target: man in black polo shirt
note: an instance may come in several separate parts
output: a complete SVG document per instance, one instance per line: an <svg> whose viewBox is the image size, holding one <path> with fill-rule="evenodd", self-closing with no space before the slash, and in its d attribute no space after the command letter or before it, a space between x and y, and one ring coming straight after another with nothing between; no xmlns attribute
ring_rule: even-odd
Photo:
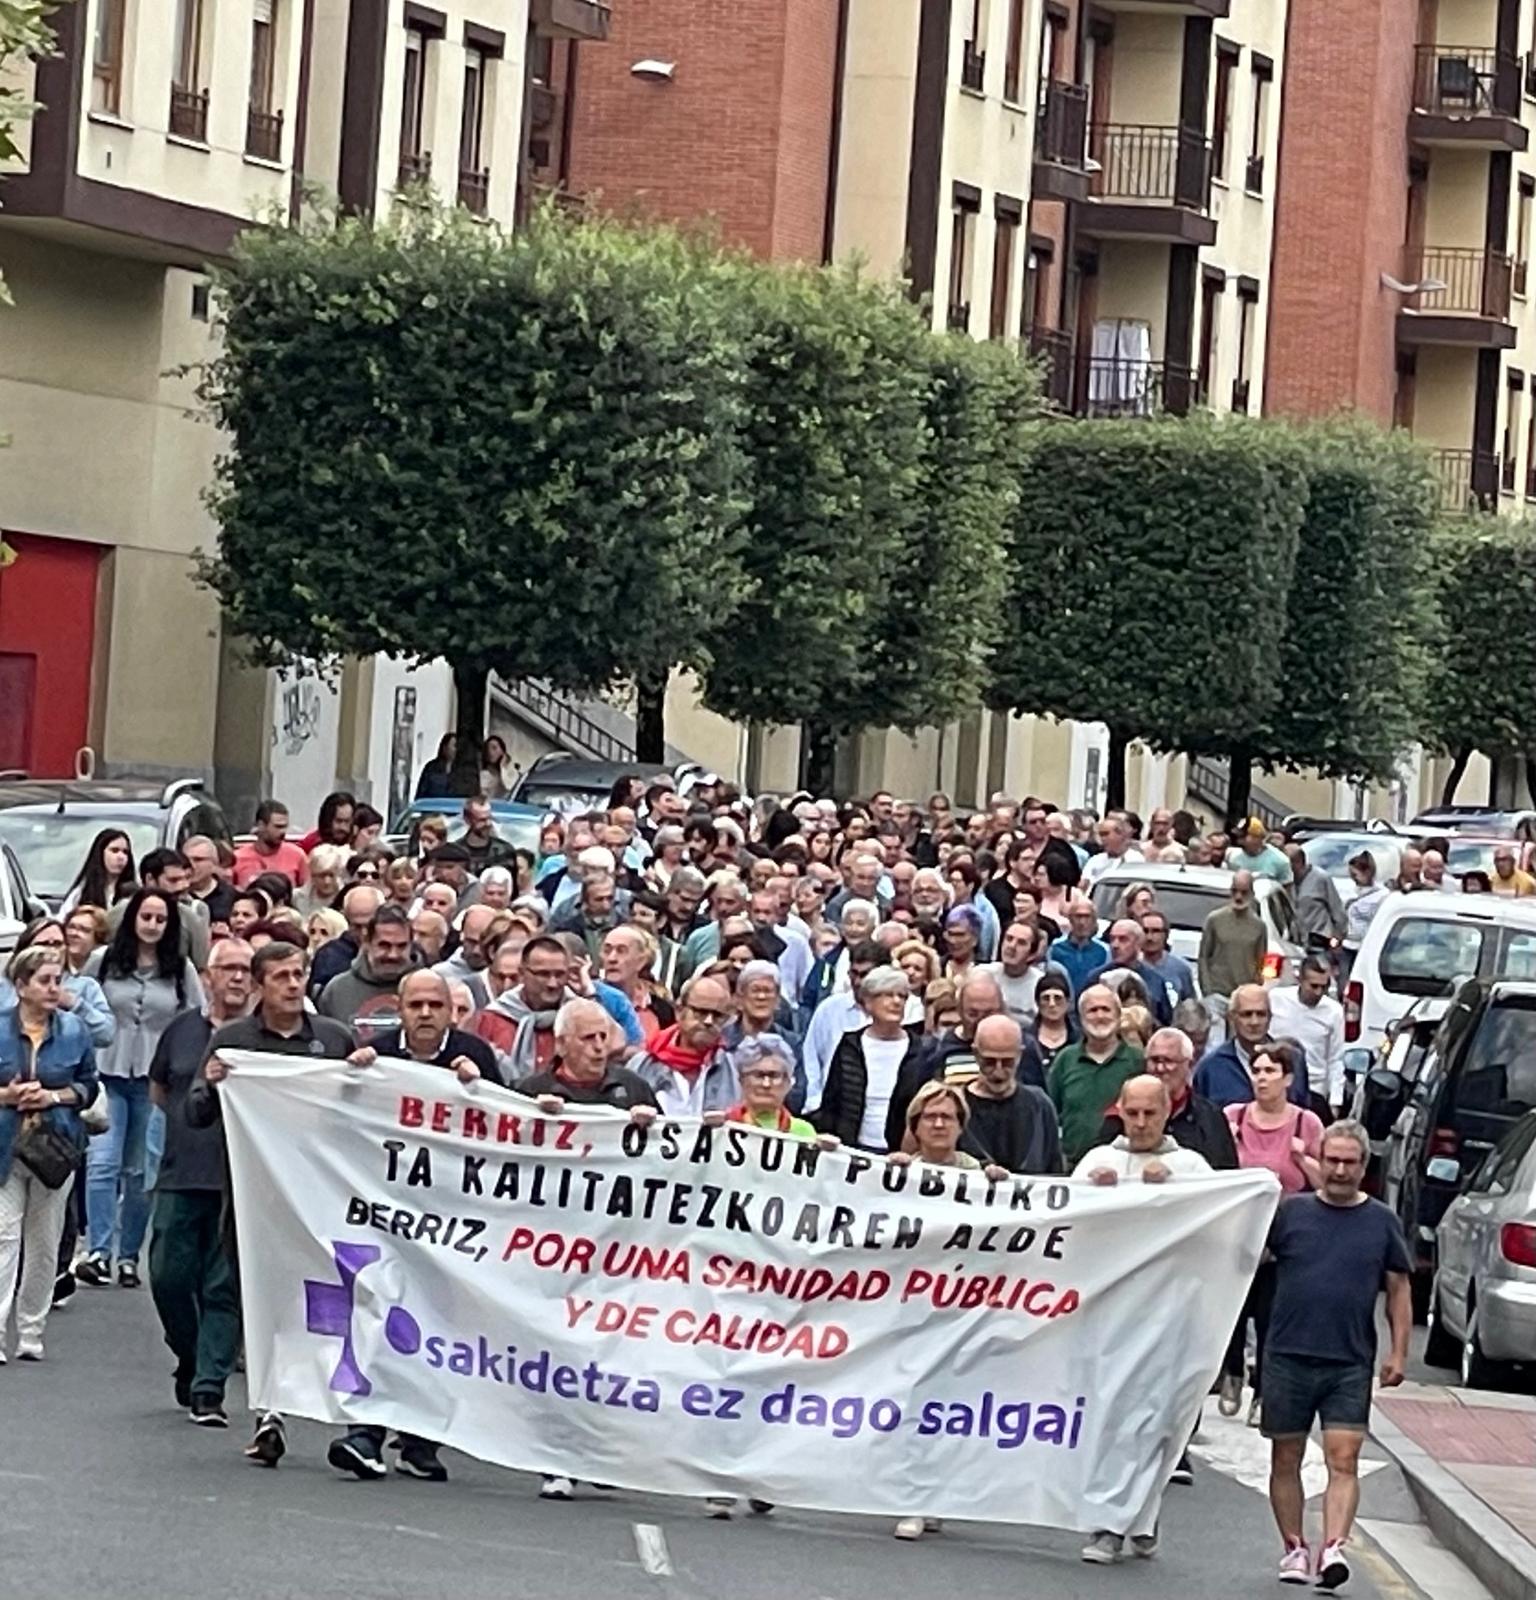
<svg viewBox="0 0 1536 1600"><path fill-rule="evenodd" d="M150 1271L152 1294L167 1343L177 1360L174 1377L176 1401L199 1426L227 1427L223 1402L226 1383L238 1350L240 1335L239 1295L234 1266L223 1239L225 1151L218 1127L192 1127L184 1114L189 1090L204 1061L215 1029L246 1014L251 998L252 949L245 941L227 937L214 945L204 977L208 1000L204 1010L181 1012L163 1032L149 1067L151 1099L165 1110L165 1148L155 1192Z"/></svg>
<svg viewBox="0 0 1536 1600"><path fill-rule="evenodd" d="M252 978L257 997L254 1011L217 1029L210 1038L208 1055L186 1095L186 1119L193 1128L211 1128L221 1120L216 1086L229 1075L221 1050L245 1050L343 1060L353 1048L352 1034L338 1022L306 1013L304 1005L308 959L303 949L283 941L274 941L257 951L252 959ZM274 1412L261 1412L246 1456L264 1466L275 1467L286 1451L283 1417ZM232 1264L235 1258L231 1210L226 1245Z"/></svg>
<svg viewBox="0 0 1536 1600"><path fill-rule="evenodd" d="M480 1078L499 1086L505 1086L493 1049L482 1038L451 1025L452 1003L448 980L435 971L416 971L401 978L398 991L401 1024L351 1052L348 1059L355 1065L366 1066L381 1057L409 1060L453 1069L461 1082L468 1083Z"/></svg>

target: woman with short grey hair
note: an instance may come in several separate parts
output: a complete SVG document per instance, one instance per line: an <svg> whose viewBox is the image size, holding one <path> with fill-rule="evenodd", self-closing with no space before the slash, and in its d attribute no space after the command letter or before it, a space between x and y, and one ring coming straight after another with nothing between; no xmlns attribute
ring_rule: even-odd
<svg viewBox="0 0 1536 1600"><path fill-rule="evenodd" d="M906 974L897 966L878 966L860 982L858 999L868 1019L868 1025L846 1032L833 1057L815 1119L816 1127L848 1144L883 1154L888 1149L887 1120L900 1082L914 1080L922 1028L903 1022L910 989Z"/></svg>

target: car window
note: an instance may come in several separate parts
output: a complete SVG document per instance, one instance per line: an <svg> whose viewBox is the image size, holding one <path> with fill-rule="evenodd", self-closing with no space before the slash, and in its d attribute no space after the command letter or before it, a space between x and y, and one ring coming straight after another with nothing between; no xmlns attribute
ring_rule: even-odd
<svg viewBox="0 0 1536 1600"><path fill-rule="evenodd" d="M1487 1007L1466 1052L1454 1092L1456 1106L1462 1110L1498 1116L1517 1116L1536 1105L1536 999L1525 1001L1508 1001Z"/></svg>
<svg viewBox="0 0 1536 1600"><path fill-rule="evenodd" d="M1294 906L1290 894L1282 887L1277 887L1274 891L1259 895L1260 909L1269 919L1273 928L1284 942L1299 943L1300 939L1296 923Z"/></svg>
<svg viewBox="0 0 1536 1600"><path fill-rule="evenodd" d="M1503 929L1503 941L1495 961L1495 976L1514 979L1536 979L1536 931Z"/></svg>
<svg viewBox="0 0 1536 1600"><path fill-rule="evenodd" d="M1459 840L1454 838L1449 841L1449 847L1446 858L1447 871L1458 878L1471 871L1491 872L1494 851L1500 846L1493 840Z"/></svg>
<svg viewBox="0 0 1536 1600"><path fill-rule="evenodd" d="M1171 929L1200 931L1210 914L1228 902L1228 895L1219 888L1204 889L1190 885L1165 882L1152 883L1158 909L1167 917ZM1092 893L1094 907L1101 919L1115 916L1122 893L1140 880L1127 878L1096 885Z"/></svg>
<svg viewBox="0 0 1536 1600"><path fill-rule="evenodd" d="M1480 1171L1475 1187L1506 1192L1514 1187L1520 1166L1536 1140L1536 1115L1525 1118L1510 1131L1490 1155L1485 1165L1486 1176Z"/></svg>
<svg viewBox="0 0 1536 1600"><path fill-rule="evenodd" d="M1310 863L1328 876L1338 878L1346 877L1348 860L1363 848L1369 851L1375 861L1378 881L1395 876L1399 870L1401 849L1399 844L1373 838L1365 839L1357 834L1324 834L1305 842L1302 847Z"/></svg>
<svg viewBox="0 0 1536 1600"><path fill-rule="evenodd" d="M159 823L156 815L135 814L123 815L97 809L67 812L61 815L52 810L33 811L13 808L0 810L0 841L12 846L34 894L54 901L63 898L84 863L89 847L99 831L111 827L121 828L129 837L135 861L159 846Z"/></svg>
<svg viewBox="0 0 1536 1600"><path fill-rule="evenodd" d="M227 820L221 808L209 798L201 800L186 813L178 828L176 841L178 848L190 837L201 835L214 840L229 840L231 836Z"/></svg>
<svg viewBox="0 0 1536 1600"><path fill-rule="evenodd" d="M536 806L547 812L552 811L567 815L602 808L606 803L609 791L605 789L599 791L561 783L551 780L526 782L519 786L514 797L518 802Z"/></svg>
<svg viewBox="0 0 1536 1600"><path fill-rule="evenodd" d="M1420 996L1448 995L1458 980L1477 974L1487 927L1443 919L1406 916L1392 924L1377 960L1380 982L1390 993Z"/></svg>

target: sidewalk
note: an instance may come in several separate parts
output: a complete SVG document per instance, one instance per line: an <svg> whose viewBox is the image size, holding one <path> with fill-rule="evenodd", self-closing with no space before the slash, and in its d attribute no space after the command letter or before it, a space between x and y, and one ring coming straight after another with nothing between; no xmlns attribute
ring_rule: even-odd
<svg viewBox="0 0 1536 1600"><path fill-rule="evenodd" d="M1372 1435L1402 1468L1434 1534L1476 1573L1499 1600L1536 1600L1536 1397L1406 1384L1398 1390L1375 1396Z"/></svg>

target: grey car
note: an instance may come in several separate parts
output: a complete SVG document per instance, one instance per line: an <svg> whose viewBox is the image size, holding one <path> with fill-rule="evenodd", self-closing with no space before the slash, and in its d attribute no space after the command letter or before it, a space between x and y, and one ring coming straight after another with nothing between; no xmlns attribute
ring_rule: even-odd
<svg viewBox="0 0 1536 1600"><path fill-rule="evenodd" d="M1437 1366L1459 1366L1463 1383L1470 1388L1499 1388L1510 1378L1512 1363L1536 1363L1536 1111L1529 1111L1511 1127L1478 1168L1466 1190L1451 1203L1437 1231L1437 1269L1431 1296L1426 1361Z"/></svg>

